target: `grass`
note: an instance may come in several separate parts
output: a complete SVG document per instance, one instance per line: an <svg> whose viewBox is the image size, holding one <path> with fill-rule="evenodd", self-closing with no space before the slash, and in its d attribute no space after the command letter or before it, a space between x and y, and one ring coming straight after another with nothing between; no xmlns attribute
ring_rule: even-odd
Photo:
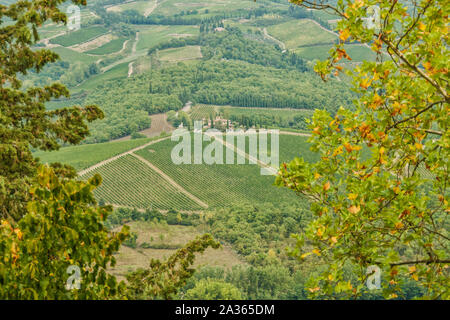
<svg viewBox="0 0 450 320"><path fill-rule="evenodd" d="M115 66L107 71L108 72L98 74L90 78L77 87L72 88L71 93L78 92L82 90L86 90L88 91L94 89L98 85L103 83L108 80L116 79L121 78L126 78L128 74L128 66L129 62L125 62Z"/></svg>
<svg viewBox="0 0 450 320"><path fill-rule="evenodd" d="M108 31L105 27L101 26L91 26L86 28L82 28L79 30L67 33L67 34L51 39L50 42L54 44L58 44L62 46L67 47L82 43L97 37L104 34Z"/></svg>
<svg viewBox="0 0 450 320"><path fill-rule="evenodd" d="M75 51L68 48L62 47L56 47L51 49L51 51L55 52L59 55L61 60L71 62L81 62L85 64L89 64L94 62L98 59L97 57L93 57L86 54Z"/></svg>
<svg viewBox="0 0 450 320"><path fill-rule="evenodd" d="M123 38L117 38L119 39L114 39L107 43L95 49L86 52L86 53L91 54L98 55L102 55L114 53L121 50L123 47L123 43L127 40Z"/></svg>
<svg viewBox="0 0 450 320"><path fill-rule="evenodd" d="M160 243L184 246L196 237L204 234L204 230L190 226L185 226L171 225L149 222L131 222L129 225L132 232L137 233L137 248L133 249L122 245L116 257L117 263L110 271L122 280L128 272L140 268L147 268L151 259L156 259L165 260L177 251L174 249L148 249L140 247L144 242L155 244ZM242 264L238 255L231 250L228 246L224 246L220 249L213 249L209 248L202 254L197 254L194 266L196 269L204 265L213 266L218 266L230 269L236 265ZM164 240L160 240L162 236Z"/></svg>
<svg viewBox="0 0 450 320"><path fill-rule="evenodd" d="M196 37L199 33L199 28L195 26L139 26L139 40L136 48L138 51L142 50L146 50L162 42L168 41L174 38L178 34L188 34Z"/></svg>
<svg viewBox="0 0 450 320"><path fill-rule="evenodd" d="M227 12L232 11L239 9L253 9L258 8L259 4L258 2L256 3L252 0L235 0L213 1L196 1L194 2L190 0L166 0L157 7L153 14L159 14L169 16L180 13L183 11L188 11L197 10L202 17L205 16ZM205 14L205 10L209 10L209 14ZM184 17L188 18L193 15L187 15Z"/></svg>
<svg viewBox="0 0 450 320"><path fill-rule="evenodd" d="M200 206L168 182L146 164L138 159L131 155L127 155L102 166L80 177L81 179L86 180L98 172L102 176L103 180L102 184L93 192L98 200L103 200L107 203L122 206L129 206L142 209L151 208L164 210L175 209L193 210L202 208Z"/></svg>
<svg viewBox="0 0 450 320"><path fill-rule="evenodd" d="M140 139L112 142L96 144L81 145L77 146L64 147L57 151L50 152L38 151L33 153L34 157L39 157L43 163L50 163L59 162L71 165L77 170L83 170L97 163L142 145L152 140L148 138Z"/></svg>
<svg viewBox="0 0 450 320"><path fill-rule="evenodd" d="M284 23L271 26L267 28L269 34L281 41L285 44L287 49L293 49L301 47L322 44L334 43L337 37L321 28L321 27L311 20L305 19L300 20L292 20Z"/></svg>
<svg viewBox="0 0 450 320"><path fill-rule="evenodd" d="M321 45L317 46L305 47L295 49L295 53L306 59L311 60L319 59L320 60L324 60L329 57L328 53L332 46L331 44L327 45ZM368 60L372 61L375 60L376 54L368 48L364 46L357 44L349 44L344 47L352 59L352 61L359 62L364 60Z"/></svg>
<svg viewBox="0 0 450 320"><path fill-rule="evenodd" d="M159 52L159 58L161 61L174 62L186 60L200 59L202 56L200 46L185 46L187 47L177 48L167 49Z"/></svg>
<svg viewBox="0 0 450 320"><path fill-rule="evenodd" d="M128 10L134 10L138 12L142 15L144 15L144 14L147 9L147 8L152 6L155 0L151 1L136 1L129 3L121 4L108 8L110 12L122 12Z"/></svg>

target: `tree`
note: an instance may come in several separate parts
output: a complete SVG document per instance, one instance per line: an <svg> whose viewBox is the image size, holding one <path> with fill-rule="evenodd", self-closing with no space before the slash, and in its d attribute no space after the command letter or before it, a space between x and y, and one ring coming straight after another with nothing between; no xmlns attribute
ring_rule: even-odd
<svg viewBox="0 0 450 320"><path fill-rule="evenodd" d="M215 241L208 233L191 241L183 248L176 251L166 262L162 263L158 260L152 259L150 263L150 268L146 269L139 269L127 275L128 287L128 297L134 299L173 299L180 288L186 285L186 281L194 275L195 269L191 268L195 259L195 253L203 253L209 246L216 249L220 247L220 243Z"/></svg>
<svg viewBox="0 0 450 320"><path fill-rule="evenodd" d="M56 23L67 21L66 15L59 10L57 6L66 1L60 0L54 1L21 1L8 6L0 5L0 21L8 19L12 22L1 26L0 31L0 62L0 165L0 217L7 218L11 221L17 221L26 212L25 207L30 198L28 191L36 174L38 162L31 154L30 147L43 150L58 150L60 142L76 144L83 140L89 133L86 123L103 117L101 110L94 106L63 108L51 111L46 111L44 103L54 98L58 98L62 96L69 97L69 92L63 85L56 83L43 87L32 87L22 90L22 82L17 78L19 74L27 75L28 70L34 68L38 73L47 63L54 62L58 59L58 55L46 49L35 50L30 47L40 39L36 29L49 19ZM72 0L75 5L86 5L85 0ZM65 169L66 174L70 173Z"/></svg>
<svg viewBox="0 0 450 320"><path fill-rule="evenodd" d="M107 207L97 207L92 192L101 182L101 177L96 175L86 182L58 178L53 169L42 165L38 171L36 184L30 189L31 199L28 203L26 213L18 223L12 224L5 220L1 220L0 231L0 299L111 299L125 297L125 287L123 281L119 284L114 276L106 273L107 267L115 265L115 259L113 255L129 234L129 228L124 226L120 232L110 233L103 224L112 209ZM71 267L79 270L80 285L78 289L66 290L66 284L70 281L68 272Z"/></svg>
<svg viewBox="0 0 450 320"><path fill-rule="evenodd" d="M36 87L24 89L18 75L27 75L27 70L34 68L38 73L47 63L56 61L58 56L48 50L31 48L39 39L37 28L50 18L54 23L65 22L68 17L57 8L65 0L47 1L32 1L22 0L8 6L0 5L0 22L8 19L8 25L0 27L0 252L0 299L116 299L128 297L130 290L123 282L119 283L113 275L107 273L106 269L115 264L114 254L129 235L128 227L123 227L121 231L112 232L107 229L104 223L113 208L98 206L92 191L101 183L101 177L96 175L86 182L75 180L76 172L72 167L54 163L51 167L39 165L39 159L34 159L29 146L42 150L57 150L61 143L77 144L89 134L87 123L103 117L102 111L95 106L63 108L48 112L44 104L52 99L70 95L68 91L62 84L53 84L42 88ZM175 258L164 263L152 260L152 277L144 279L160 284L158 271L166 272L166 279L161 289L164 293L178 290L178 284L192 275L195 270L186 268L194 262L196 252L203 252L207 247L220 245L207 235L181 250ZM86 0L72 0L73 4L86 5ZM177 261L182 266L180 275L175 270ZM129 243L133 246L137 237L133 237Z"/></svg>
<svg viewBox="0 0 450 320"><path fill-rule="evenodd" d="M402 297L401 279L414 280L425 292L424 297L448 299L450 295L448 284L449 270L449 235L450 227L448 219L449 151L448 40L448 2L441 0L414 1L406 6L405 2L386 0L344 0L335 5L330 1L290 0L295 4L312 9L327 10L342 18L338 23L339 41L332 50L328 60L317 63L315 69L325 81L332 72L337 75L343 68L342 59L351 59L345 50L345 42L356 41L367 44L378 55L375 62L366 61L347 72L359 96L354 109L340 109L333 118L327 111L316 111L312 120L312 149L320 153L322 160L312 164L298 158L281 167L277 181L278 185L287 187L307 196L310 200L315 219L298 239L298 243L291 253L302 261L309 256L318 256L327 266L327 270L311 280L308 289L312 296L359 296L366 290L367 268L376 264L381 270L383 279L381 291L386 298ZM362 19L377 5L380 10L380 21L375 20L374 29ZM343 274L344 266L350 266L359 281L351 283Z"/></svg>
<svg viewBox="0 0 450 320"><path fill-rule="evenodd" d="M225 281L207 279L203 279L196 283L195 287L187 291L184 298L190 300L242 300L242 293L236 287L229 283L223 282Z"/></svg>

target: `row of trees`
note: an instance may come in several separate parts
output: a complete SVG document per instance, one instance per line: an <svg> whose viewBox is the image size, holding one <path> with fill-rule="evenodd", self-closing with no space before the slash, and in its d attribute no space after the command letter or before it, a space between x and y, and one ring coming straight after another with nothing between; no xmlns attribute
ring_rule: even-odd
<svg viewBox="0 0 450 320"><path fill-rule="evenodd" d="M85 99L85 103L99 104L105 110L106 118L91 127L92 136L86 141L93 142L116 138L147 127L150 121L148 114L179 110L187 102L222 105L231 105L248 107L289 108L310 109L325 108L334 113L342 105L349 106L354 96L349 90L348 85L342 82L332 81L320 86L320 80L313 73L294 70L278 69L233 60L227 61L219 61L212 59L193 65L180 64L156 70L127 79L113 80L100 85ZM286 82L285 79L292 79L292 82Z"/></svg>

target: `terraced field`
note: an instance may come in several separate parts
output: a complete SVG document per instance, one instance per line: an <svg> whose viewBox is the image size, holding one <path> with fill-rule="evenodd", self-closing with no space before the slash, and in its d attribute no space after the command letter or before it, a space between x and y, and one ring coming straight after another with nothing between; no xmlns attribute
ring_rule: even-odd
<svg viewBox="0 0 450 320"><path fill-rule="evenodd" d="M173 209L195 210L201 207L158 174L143 162L131 155L126 155L112 162L106 164L80 177L82 179L87 179L98 172L103 178L103 184L93 192L98 200L102 199L107 203L122 206L128 206L140 208L152 208L164 210Z"/></svg>

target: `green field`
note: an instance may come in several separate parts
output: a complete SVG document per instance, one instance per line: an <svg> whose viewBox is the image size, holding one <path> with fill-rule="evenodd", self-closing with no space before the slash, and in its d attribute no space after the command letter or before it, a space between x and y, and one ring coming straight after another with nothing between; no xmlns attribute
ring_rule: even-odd
<svg viewBox="0 0 450 320"><path fill-rule="evenodd" d="M199 28L196 26L139 26L139 40L136 48L139 52L139 50L145 50L150 48L162 42L170 40L175 38L181 35L186 36L197 36L199 33Z"/></svg>
<svg viewBox="0 0 450 320"><path fill-rule="evenodd" d="M324 30L317 24L313 20L303 19L301 20L294 20L271 26L267 28L269 34L284 43L288 49L293 49L305 46L309 46L321 44L332 44L338 38L331 33Z"/></svg>
<svg viewBox="0 0 450 320"><path fill-rule="evenodd" d="M57 53L60 57L61 60L71 62L81 62L85 64L89 64L95 62L98 58L82 53L63 47L54 47L56 48L52 48L52 51Z"/></svg>
<svg viewBox="0 0 450 320"><path fill-rule="evenodd" d="M123 38L117 38L119 39L114 39L107 43L95 49L86 52L86 53L91 54L98 55L102 55L114 53L121 50L123 47L123 43L127 40Z"/></svg>
<svg viewBox="0 0 450 320"><path fill-rule="evenodd" d="M199 46L187 46L185 47L168 49L160 51L159 54L159 59L162 61L173 62L198 59L202 58L201 49Z"/></svg>
<svg viewBox="0 0 450 320"><path fill-rule="evenodd" d="M123 141L102 143L98 144L92 144L76 146L64 147L57 151L49 152L40 151L33 153L34 156L40 158L42 163L52 163L59 162L71 165L77 170L83 170L99 162L142 145L152 140L148 138L139 139Z"/></svg>
<svg viewBox="0 0 450 320"><path fill-rule="evenodd" d="M128 73L128 61L117 65L107 71L108 72L98 74L90 78L84 82L80 86L72 88L72 92L78 92L82 90L91 90L101 83L102 85L105 81L110 80L122 78L126 78Z"/></svg>
<svg viewBox="0 0 450 320"><path fill-rule="evenodd" d="M131 155L127 155L107 164L80 177L85 180L97 173L101 175L103 179L101 186L94 191L96 198L110 204L122 206L128 206L140 208L152 208L165 210L172 209L176 209L193 210L202 208L169 183L157 173L138 159Z"/></svg>
<svg viewBox="0 0 450 320"><path fill-rule="evenodd" d="M211 1L205 1L175 0L167 0L162 2L152 14L158 15L157 14L172 16L171 15L179 14L183 11L190 11L197 10L199 15L207 16L205 10L209 10L209 16L218 13L222 13L239 9L252 9L258 7L258 2L255 3L253 0L233 0ZM189 14L185 17L188 18ZM277 5L272 3L270 4Z"/></svg>
<svg viewBox="0 0 450 320"><path fill-rule="evenodd" d="M325 60L329 56L328 51L332 48L332 44L327 45L322 45L306 47L298 48L294 50L295 53L304 58L310 60L316 60L314 59ZM353 61L359 62L365 60L375 60L376 54L368 48L359 44L346 44L345 48L347 52Z"/></svg>
<svg viewBox="0 0 450 320"><path fill-rule="evenodd" d="M108 8L108 11L113 12L120 12L128 10L133 10L137 11L141 14L144 15L147 9L152 7L154 4L156 0L150 0L148 1L133 1L133 2L116 5Z"/></svg>
<svg viewBox="0 0 450 320"><path fill-rule="evenodd" d="M82 43L97 37L104 34L108 31L105 27L101 26L92 26L80 29L52 39L49 41L53 44L58 44L62 46L67 47Z"/></svg>

